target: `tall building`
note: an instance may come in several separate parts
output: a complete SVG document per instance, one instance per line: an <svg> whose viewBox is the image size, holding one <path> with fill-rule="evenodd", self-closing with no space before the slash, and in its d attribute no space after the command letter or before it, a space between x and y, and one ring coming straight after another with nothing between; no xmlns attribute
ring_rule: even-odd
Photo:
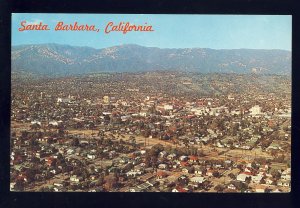
<svg viewBox="0 0 300 208"><path fill-rule="evenodd" d="M44 93L42 91L40 94L40 99L43 99L44 97Z"/></svg>
<svg viewBox="0 0 300 208"><path fill-rule="evenodd" d="M103 99L103 103L106 104L110 104L110 97L108 96L104 96Z"/></svg>
<svg viewBox="0 0 300 208"><path fill-rule="evenodd" d="M261 114L261 107L258 105L257 105L253 106L253 107L249 109L251 115L256 115Z"/></svg>

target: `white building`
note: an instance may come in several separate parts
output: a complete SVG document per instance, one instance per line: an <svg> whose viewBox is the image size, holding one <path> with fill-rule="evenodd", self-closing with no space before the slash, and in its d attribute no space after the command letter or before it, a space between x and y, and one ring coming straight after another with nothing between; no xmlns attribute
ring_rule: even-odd
<svg viewBox="0 0 300 208"><path fill-rule="evenodd" d="M251 179L251 176L247 174L242 173L238 175L237 176L237 180L240 181L245 182L246 180L246 178L250 177Z"/></svg>
<svg viewBox="0 0 300 208"><path fill-rule="evenodd" d="M173 110L173 105L164 105L164 110Z"/></svg>
<svg viewBox="0 0 300 208"><path fill-rule="evenodd" d="M189 180L196 183L203 183L206 179L203 177L193 177Z"/></svg>
<svg viewBox="0 0 300 208"><path fill-rule="evenodd" d="M71 101L71 99L69 98L57 98L57 103L67 103Z"/></svg>
<svg viewBox="0 0 300 208"><path fill-rule="evenodd" d="M251 115L255 116L256 115L261 114L261 107L258 105L257 105L253 106L253 107L249 109Z"/></svg>
<svg viewBox="0 0 300 208"><path fill-rule="evenodd" d="M92 154L87 154L87 158L91 159L95 159L96 157L96 155Z"/></svg>

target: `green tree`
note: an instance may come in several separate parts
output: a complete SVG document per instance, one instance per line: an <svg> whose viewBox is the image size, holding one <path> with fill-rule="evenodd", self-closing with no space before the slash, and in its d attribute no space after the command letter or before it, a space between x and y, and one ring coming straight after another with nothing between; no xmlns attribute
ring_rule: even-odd
<svg viewBox="0 0 300 208"><path fill-rule="evenodd" d="M214 190L218 192L224 192L222 191L226 188L222 185L218 184L218 185L214 187Z"/></svg>

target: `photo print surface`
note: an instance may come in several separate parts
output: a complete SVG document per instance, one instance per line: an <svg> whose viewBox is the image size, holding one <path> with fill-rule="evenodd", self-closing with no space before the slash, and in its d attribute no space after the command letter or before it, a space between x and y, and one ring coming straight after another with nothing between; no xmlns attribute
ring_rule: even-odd
<svg viewBox="0 0 300 208"><path fill-rule="evenodd" d="M291 15L186 15L156 14L92 14L12 13L11 87L10 190L18 192L171 192L264 193L290 192L291 176L291 53L292 19Z"/></svg>

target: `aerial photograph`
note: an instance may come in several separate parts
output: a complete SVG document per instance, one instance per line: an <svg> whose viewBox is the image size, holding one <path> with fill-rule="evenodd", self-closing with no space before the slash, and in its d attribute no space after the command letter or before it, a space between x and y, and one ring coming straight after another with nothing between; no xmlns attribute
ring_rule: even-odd
<svg viewBox="0 0 300 208"><path fill-rule="evenodd" d="M11 28L11 97L10 150L10 191L17 192L143 192L230 193L275 193L291 191L291 149L292 45L292 15L207 15L141 14L99 14L13 13Z"/></svg>

